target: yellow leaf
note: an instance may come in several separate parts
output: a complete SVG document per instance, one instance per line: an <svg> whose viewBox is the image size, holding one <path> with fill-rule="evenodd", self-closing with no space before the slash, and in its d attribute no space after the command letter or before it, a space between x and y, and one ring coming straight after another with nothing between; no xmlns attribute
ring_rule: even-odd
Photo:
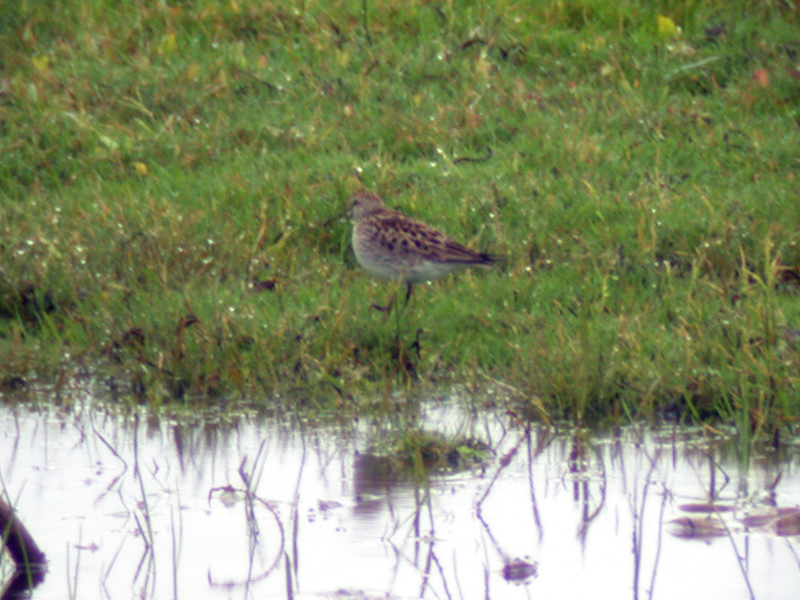
<svg viewBox="0 0 800 600"><path fill-rule="evenodd" d="M39 55L34 57L33 57L32 61L35 68L41 71L43 71L47 69L49 65L50 61L49 57L45 55Z"/></svg>
<svg viewBox="0 0 800 600"><path fill-rule="evenodd" d="M159 53L166 54L174 52L177 48L177 40L176 36L174 32L170 32L162 38L162 40L159 46Z"/></svg>
<svg viewBox="0 0 800 600"><path fill-rule="evenodd" d="M145 163L136 160L133 164L135 170L137 174L144 177L148 175L148 169Z"/></svg>
<svg viewBox="0 0 800 600"><path fill-rule="evenodd" d="M663 39L669 39L674 37L680 33L680 29L671 18L661 15L657 15L657 28L658 36Z"/></svg>

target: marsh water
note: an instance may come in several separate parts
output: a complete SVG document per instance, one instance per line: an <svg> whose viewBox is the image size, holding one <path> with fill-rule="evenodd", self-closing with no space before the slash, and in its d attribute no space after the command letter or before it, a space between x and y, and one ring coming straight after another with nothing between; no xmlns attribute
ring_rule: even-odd
<svg viewBox="0 0 800 600"><path fill-rule="evenodd" d="M701 429L631 427L615 432L589 434L514 426L504 414L465 415L446 396L421 405L419 417L429 428L447 434L481 438L494 452L483 465L461 472L438 473L424 480L390 467L374 450L380 447L381 423L365 423L325 428L251 417L226 424L206 422L180 423L138 415L117 416L87 401L64 411L5 407L0 410L0 472L4 494L48 558L48 574L31 595L36 600L74 598L504 598L794 599L800 597L800 541L796 527L800 488L797 451L755 453L744 470L734 443Z"/></svg>

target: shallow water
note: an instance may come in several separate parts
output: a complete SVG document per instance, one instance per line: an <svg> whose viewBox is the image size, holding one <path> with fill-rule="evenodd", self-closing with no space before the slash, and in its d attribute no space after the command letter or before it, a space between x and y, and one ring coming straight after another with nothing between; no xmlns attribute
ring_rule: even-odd
<svg viewBox="0 0 800 600"><path fill-rule="evenodd" d="M745 476L727 444L706 439L696 430L650 432L631 428L616 436L555 436L545 429L526 432L490 415L472 423L449 404L430 404L423 418L436 429L469 429L497 450L496 458L480 471L434 477L426 489L387 474L381 462L368 454L372 434L366 426L349 430L299 429L255 418L231 427L174 424L115 417L88 406L63 414L0 409L0 472L5 493L49 560L49 573L32 598L288 598L323 598L725 598L800 598L800 537L776 535L774 519L768 518L749 531L744 516L797 506L800 496L797 455L756 459ZM706 528L705 515L689 511L690 505L706 503L712 493L720 506L736 508ZM249 485L253 502L243 500Z"/></svg>

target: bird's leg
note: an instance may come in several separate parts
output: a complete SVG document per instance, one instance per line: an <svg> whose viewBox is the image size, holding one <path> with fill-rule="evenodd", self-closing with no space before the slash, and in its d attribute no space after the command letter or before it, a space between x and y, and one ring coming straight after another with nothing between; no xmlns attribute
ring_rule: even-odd
<svg viewBox="0 0 800 600"><path fill-rule="evenodd" d="M413 287L411 283L407 283L407 289L405 297L405 302L406 306L408 304L413 291Z"/></svg>

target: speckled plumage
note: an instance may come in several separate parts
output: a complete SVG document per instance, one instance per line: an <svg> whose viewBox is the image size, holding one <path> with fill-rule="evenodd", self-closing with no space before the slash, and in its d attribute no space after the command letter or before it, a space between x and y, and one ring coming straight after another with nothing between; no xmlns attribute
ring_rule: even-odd
<svg viewBox="0 0 800 600"><path fill-rule="evenodd" d="M401 213L386 208L380 198L371 192L364 190L355 193L352 200L352 216L353 220L352 245L359 264L374 277L390 280L400 280L409 285L416 283L433 280L466 267L489 265L500 260L496 256L475 251L448 238L445 234L426 224Z"/></svg>

